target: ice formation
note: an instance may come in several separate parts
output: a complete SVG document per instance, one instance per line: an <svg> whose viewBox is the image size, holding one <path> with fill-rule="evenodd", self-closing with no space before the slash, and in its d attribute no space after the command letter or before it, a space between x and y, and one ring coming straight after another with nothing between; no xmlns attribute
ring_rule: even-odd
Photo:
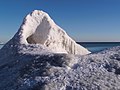
<svg viewBox="0 0 120 90"><path fill-rule="evenodd" d="M74 51L70 51L72 47L71 45L75 44L75 46L80 46L76 48L80 50L81 50L81 46L77 45L72 39L51 20L47 14L41 11L34 11L34 12L28 15L25 19L21 27L14 37L0 49L0 90L120 90L120 46L105 50L97 53L85 55L81 56L81 55L54 53L50 51L52 50L57 53L56 47L59 47L58 52L64 52L71 53ZM60 42L59 43L60 45L57 46L58 42L56 41L54 45L52 41L51 43L50 41L56 40L61 41L62 35L66 38L63 39L67 41L66 45L68 45L69 49L65 50L65 47L63 51L61 48L61 45L65 45ZM46 20L48 21L41 21L46 19L42 19L41 16L46 16L44 17L48 19ZM77 54L81 51L75 51L75 54ZM42 34L39 31L39 29L43 31ZM46 22L49 24L47 25L43 24ZM54 39L48 39L52 37L53 35ZM49 30L45 32L42 30L46 30L49 29ZM49 45L48 43L49 42L53 45ZM86 49L82 48L83 52ZM50 26L49 28L44 26ZM35 37L40 37L39 39ZM74 44L70 44L70 42L72 43ZM49 47L45 47L48 45ZM56 32L59 31L60 33ZM75 48L72 49L76 50ZM55 29L52 28L54 27ZM66 40L69 39L68 41ZM50 48L51 50L48 49ZM88 52L90 51L85 51Z"/></svg>
<svg viewBox="0 0 120 90"><path fill-rule="evenodd" d="M87 50L87 49L77 44L74 40L70 38L64 30L57 25L55 23L50 17L48 14L42 11L36 10L34 10L34 11L26 16L23 22L23 23L20 28L16 35L13 37L17 39L18 43L27 45L30 44L41 44L45 46L51 50L53 52L57 53L61 53L78 54L83 55L91 53Z"/></svg>

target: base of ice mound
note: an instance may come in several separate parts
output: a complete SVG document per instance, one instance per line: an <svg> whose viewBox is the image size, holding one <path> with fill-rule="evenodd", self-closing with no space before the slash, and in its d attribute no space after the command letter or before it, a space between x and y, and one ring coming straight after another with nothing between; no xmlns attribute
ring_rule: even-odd
<svg viewBox="0 0 120 90"><path fill-rule="evenodd" d="M83 55L91 53L88 50L83 47L79 45L67 35L67 34L64 30L54 23L54 21L50 18L48 14L42 11L36 10L32 12L33 13L28 14L24 20L22 25L21 26L19 30L13 38L14 40L15 38L18 42L18 43L27 45L28 44L41 44L50 49L52 52L57 53L61 53L78 54Z"/></svg>
<svg viewBox="0 0 120 90"><path fill-rule="evenodd" d="M50 52L46 51L47 50L45 47L38 45L31 44L29 45L20 45L19 47L15 45L12 46L7 44L0 51L0 90L119 90L120 88L120 47L115 47L95 54L91 54L83 56L79 55L78 56L67 54L54 54ZM41 52L37 51L41 50Z"/></svg>

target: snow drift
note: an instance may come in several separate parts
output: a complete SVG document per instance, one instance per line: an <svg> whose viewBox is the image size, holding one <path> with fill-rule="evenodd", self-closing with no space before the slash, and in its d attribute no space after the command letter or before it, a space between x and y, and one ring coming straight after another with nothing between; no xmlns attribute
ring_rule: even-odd
<svg viewBox="0 0 120 90"><path fill-rule="evenodd" d="M49 49L53 52L57 53L61 53L78 54L83 55L91 53L88 50L83 47L79 45L67 35L67 34L64 30L54 23L54 21L50 18L48 14L42 11L36 10L34 10L34 11L26 16L23 22L23 23L20 28L16 35L12 38L14 39L15 38L19 44L26 44L24 45L33 44L41 44L48 48Z"/></svg>

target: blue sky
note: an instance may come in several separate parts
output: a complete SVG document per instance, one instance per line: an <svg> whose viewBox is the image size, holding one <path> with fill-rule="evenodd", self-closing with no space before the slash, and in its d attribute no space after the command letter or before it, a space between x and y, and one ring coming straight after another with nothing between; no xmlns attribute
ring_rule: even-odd
<svg viewBox="0 0 120 90"><path fill-rule="evenodd" d="M61 27L73 38L77 41L120 41L120 0L0 0L0 41L7 41L11 38L12 38L19 28L21 24L23 19L27 14L36 9L38 10L42 10L48 13L57 24Z"/></svg>

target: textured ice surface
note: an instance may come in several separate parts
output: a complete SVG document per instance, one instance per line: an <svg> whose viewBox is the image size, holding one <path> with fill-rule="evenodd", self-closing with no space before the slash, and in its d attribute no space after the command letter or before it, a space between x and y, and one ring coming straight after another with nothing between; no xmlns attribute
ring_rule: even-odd
<svg viewBox="0 0 120 90"><path fill-rule="evenodd" d="M5 45L0 51L0 90L119 90L120 88L120 47L116 47L97 53L83 56L77 55L77 56L69 54L58 54L52 53L45 49L45 47L39 45L37 46L33 44L30 45L23 45L17 46ZM41 52L37 52L40 51L41 49Z"/></svg>

